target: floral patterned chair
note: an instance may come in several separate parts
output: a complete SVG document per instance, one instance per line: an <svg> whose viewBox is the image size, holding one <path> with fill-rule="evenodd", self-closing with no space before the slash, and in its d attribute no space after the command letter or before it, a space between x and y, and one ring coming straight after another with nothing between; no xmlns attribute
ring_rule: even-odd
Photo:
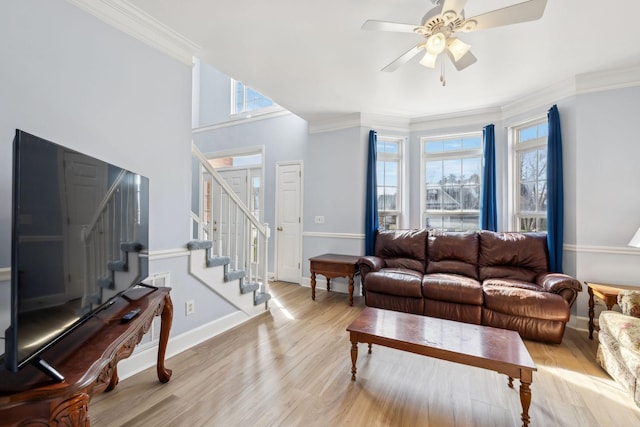
<svg viewBox="0 0 640 427"><path fill-rule="evenodd" d="M640 290L624 290L618 294L618 303L622 310L622 313L615 311L602 311L599 317L599 344L596 359L608 374L628 391L634 399L636 404L640 407Z"/></svg>

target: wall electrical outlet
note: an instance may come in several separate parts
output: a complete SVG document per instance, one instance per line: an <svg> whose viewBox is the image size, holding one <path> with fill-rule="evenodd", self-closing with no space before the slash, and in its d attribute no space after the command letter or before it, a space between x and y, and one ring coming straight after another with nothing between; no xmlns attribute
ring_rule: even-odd
<svg viewBox="0 0 640 427"><path fill-rule="evenodd" d="M185 303L185 315L189 316L190 315L195 313L195 302L194 300L190 300L186 302Z"/></svg>
<svg viewBox="0 0 640 427"><path fill-rule="evenodd" d="M325 217L323 216L315 216L315 223L318 224L324 224L325 222Z"/></svg>

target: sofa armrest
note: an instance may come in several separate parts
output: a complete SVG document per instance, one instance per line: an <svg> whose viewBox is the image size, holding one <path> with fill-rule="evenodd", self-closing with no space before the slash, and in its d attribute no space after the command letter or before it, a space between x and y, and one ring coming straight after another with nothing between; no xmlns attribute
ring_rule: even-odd
<svg viewBox="0 0 640 427"><path fill-rule="evenodd" d="M640 318L640 289L638 290L622 290L618 295L617 299L618 303L621 308L623 314L628 315L635 317Z"/></svg>
<svg viewBox="0 0 640 427"><path fill-rule="evenodd" d="M367 256L359 258L357 262L361 276L362 283L365 279L368 273L374 271L378 271L384 267L384 261L382 258L373 256Z"/></svg>
<svg viewBox="0 0 640 427"><path fill-rule="evenodd" d="M544 289L545 291L561 295L571 306L577 297L577 293L582 291L582 286L578 280L568 275L560 273L553 273L547 272L545 273L540 273L536 278L536 283Z"/></svg>

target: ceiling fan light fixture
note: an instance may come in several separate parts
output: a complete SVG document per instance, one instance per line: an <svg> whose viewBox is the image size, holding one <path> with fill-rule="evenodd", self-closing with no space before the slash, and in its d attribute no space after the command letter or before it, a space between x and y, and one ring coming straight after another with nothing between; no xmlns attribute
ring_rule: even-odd
<svg viewBox="0 0 640 427"><path fill-rule="evenodd" d="M422 65L429 68L435 68L436 62L436 60L438 56L437 54L433 54L428 51L427 50L424 56L419 62Z"/></svg>
<svg viewBox="0 0 640 427"><path fill-rule="evenodd" d="M427 52L437 56L439 54L443 52L446 46L446 38L444 34L440 32L438 32L429 37L426 42L425 47Z"/></svg>
<svg viewBox="0 0 640 427"><path fill-rule="evenodd" d="M470 45L463 42L457 38L450 38L447 43L449 52L451 53L456 63L459 60L470 50Z"/></svg>

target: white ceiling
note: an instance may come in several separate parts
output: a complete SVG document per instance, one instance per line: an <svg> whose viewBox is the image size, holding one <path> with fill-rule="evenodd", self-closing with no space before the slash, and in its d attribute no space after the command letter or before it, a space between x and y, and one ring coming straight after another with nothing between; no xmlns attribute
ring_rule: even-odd
<svg viewBox="0 0 640 427"><path fill-rule="evenodd" d="M354 113L362 113L405 118L414 118L501 106L516 101L521 97L582 74L640 63L640 26L635 21L640 18L640 2L632 0L549 0L541 20L459 35L462 40L470 44L478 62L459 72L445 59L446 87L440 84L440 66L430 70L418 64L421 54L391 74L379 70L422 39L414 34L363 31L359 28L368 19L418 24L425 12L434 5L428 0L127 0L134 5L201 47L197 54L204 62L258 90L282 106L311 122ZM464 11L467 17L517 3L522 0L468 0Z"/></svg>

